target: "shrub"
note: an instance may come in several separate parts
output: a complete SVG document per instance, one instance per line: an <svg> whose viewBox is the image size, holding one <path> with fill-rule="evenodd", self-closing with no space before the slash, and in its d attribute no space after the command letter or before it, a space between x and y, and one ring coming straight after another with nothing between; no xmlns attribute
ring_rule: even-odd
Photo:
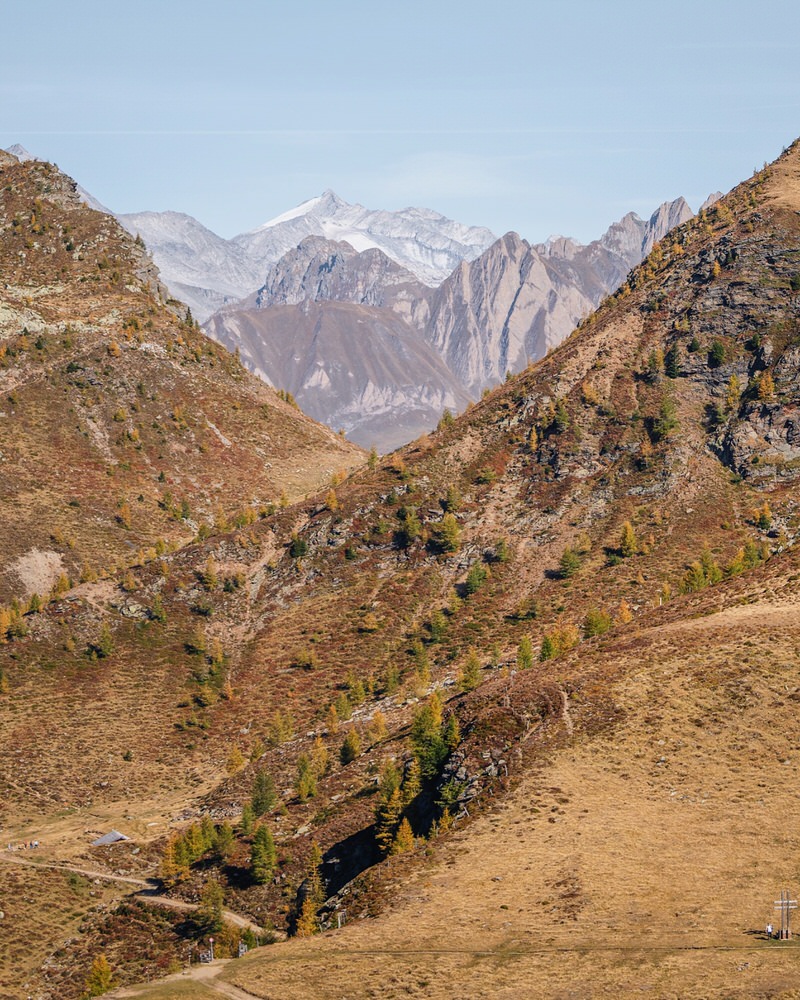
<svg viewBox="0 0 800 1000"><path fill-rule="evenodd" d="M295 533L292 536L289 551L290 556L295 559L299 559L305 556L308 551L308 545L305 539L301 538Z"/></svg>

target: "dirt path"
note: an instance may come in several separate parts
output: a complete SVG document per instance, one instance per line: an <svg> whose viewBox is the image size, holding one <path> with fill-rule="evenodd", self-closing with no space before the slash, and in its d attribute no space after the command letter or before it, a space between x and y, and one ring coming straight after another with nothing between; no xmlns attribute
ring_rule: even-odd
<svg viewBox="0 0 800 1000"><path fill-rule="evenodd" d="M89 878L93 878L132 885L147 889L156 889L160 883L154 879L143 879L131 876L121 876L99 871L91 870L72 865L41 861L34 861L30 859L18 857L8 853L1 853L0 862L21 865L39 869L44 868L62 871L73 872Z"/></svg>
<svg viewBox="0 0 800 1000"><path fill-rule="evenodd" d="M120 987L104 995L111 1000L130 1000L137 997L145 997L162 987L190 982L200 982L209 993L231 998L231 1000L260 1000L257 996L238 986L218 978L233 959L220 959L208 964L196 965L187 970L164 978L155 983L128 987Z"/></svg>
<svg viewBox="0 0 800 1000"><path fill-rule="evenodd" d="M198 904L172 898L154 891L150 892L137 893L135 898L147 904L183 911L194 911L198 910ZM245 917L223 908L223 917L229 922L241 928L252 930L255 934L264 933L259 925Z"/></svg>
<svg viewBox="0 0 800 1000"><path fill-rule="evenodd" d="M37 869L43 868L76 873L92 879L98 879L135 886L146 891L137 893L135 898L147 904L190 912L197 911L199 904L171 898L161 894L159 881L155 879L143 879L130 876L121 876L82 868L78 866L48 862L40 862L18 857L6 853L0 855L0 861ZM224 908L223 915L228 922L244 929L249 929L258 934L262 932L262 928L251 920Z"/></svg>

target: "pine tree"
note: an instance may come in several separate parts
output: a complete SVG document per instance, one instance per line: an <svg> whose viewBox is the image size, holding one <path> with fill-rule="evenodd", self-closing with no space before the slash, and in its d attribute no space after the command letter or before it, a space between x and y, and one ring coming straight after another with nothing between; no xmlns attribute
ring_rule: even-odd
<svg viewBox="0 0 800 1000"><path fill-rule="evenodd" d="M317 736L312 747L310 758L311 767L317 778L321 778L326 774L329 767L329 753L321 737Z"/></svg>
<svg viewBox="0 0 800 1000"><path fill-rule="evenodd" d="M664 370L667 377L674 379L678 377L680 373L680 351L677 343L674 343L667 352L664 359Z"/></svg>
<svg viewBox="0 0 800 1000"><path fill-rule="evenodd" d="M200 903L196 912L196 919L203 932L207 934L213 934L218 932L222 929L224 922L223 911L224 897L223 888L216 879L209 879L203 887L200 898Z"/></svg>
<svg viewBox="0 0 800 1000"><path fill-rule="evenodd" d="M630 521L626 521L623 525L620 544L620 554L626 558L635 555L638 550L638 544L633 526Z"/></svg>
<svg viewBox="0 0 800 1000"><path fill-rule="evenodd" d="M585 638L589 638L604 634L611 628L612 623L610 615L603 611L596 609L590 609L585 616L583 628L583 633Z"/></svg>
<svg viewBox="0 0 800 1000"><path fill-rule="evenodd" d="M420 793L422 784L421 777L421 770L419 762L415 756L408 764L400 788L403 808L406 808Z"/></svg>
<svg viewBox="0 0 800 1000"><path fill-rule="evenodd" d="M468 692L474 690L480 683L482 676L482 669L479 657L474 649L470 649L467 659L462 668L459 678L459 684L463 692Z"/></svg>
<svg viewBox="0 0 800 1000"><path fill-rule="evenodd" d="M540 661L546 661L555 657L556 653L555 645L550 634L545 634L542 640L539 657Z"/></svg>
<svg viewBox="0 0 800 1000"><path fill-rule="evenodd" d="M533 666L533 654L532 645L530 637L526 635L522 637L518 648L517 657L517 667L522 670L529 669Z"/></svg>
<svg viewBox="0 0 800 1000"><path fill-rule="evenodd" d="M268 827L263 823L257 829L253 838L250 857L250 870L253 880L258 884L267 884L273 876L277 862L277 855L273 837Z"/></svg>
<svg viewBox="0 0 800 1000"><path fill-rule="evenodd" d="M389 853L402 814L403 804L400 788L396 786L386 798L382 797L376 808L375 817L375 836L377 844L383 853Z"/></svg>
<svg viewBox="0 0 800 1000"><path fill-rule="evenodd" d="M277 799L273 777L263 768L256 773L251 797L251 804L254 817L258 818L274 808Z"/></svg>
<svg viewBox="0 0 800 1000"><path fill-rule="evenodd" d="M207 814L203 816L200 827L203 849L202 853L204 854L211 849L214 844L216 837L216 830L213 822L210 816Z"/></svg>
<svg viewBox="0 0 800 1000"><path fill-rule="evenodd" d="M386 738L388 734L388 730L384 714L378 708L373 715L368 731L369 742L373 745L379 743Z"/></svg>
<svg viewBox="0 0 800 1000"><path fill-rule="evenodd" d="M335 705L331 704L328 710L326 720L326 726L329 734L336 735L339 730L339 716Z"/></svg>
<svg viewBox="0 0 800 1000"><path fill-rule="evenodd" d="M633 616L629 603L623 599L618 608L615 620L616 624L620 625L629 623L632 619Z"/></svg>
<svg viewBox="0 0 800 1000"><path fill-rule="evenodd" d="M429 628L432 642L437 643L441 642L444 637L446 630L446 621L441 611L435 611L432 615Z"/></svg>
<svg viewBox="0 0 800 1000"><path fill-rule="evenodd" d="M235 839L231 824L226 820L217 828L213 846L215 855L224 863L227 862L233 850Z"/></svg>
<svg viewBox="0 0 800 1000"><path fill-rule="evenodd" d="M726 398L726 409L730 412L738 408L741 392L741 385L738 377L735 373L731 375L728 384Z"/></svg>
<svg viewBox="0 0 800 1000"><path fill-rule="evenodd" d="M772 374L768 371L764 371L758 381L758 399L762 402L768 402L774 397L775 391L775 384Z"/></svg>
<svg viewBox="0 0 800 1000"><path fill-rule="evenodd" d="M454 515L448 512L443 516L442 521L433 527L431 535L431 546L434 551L446 554L457 551L460 544L460 528Z"/></svg>
<svg viewBox="0 0 800 1000"><path fill-rule="evenodd" d="M449 752L453 752L457 747L461 740L460 726L456 715L452 712L448 717L444 727L443 738Z"/></svg>
<svg viewBox="0 0 800 1000"><path fill-rule="evenodd" d="M298 772L295 784L295 792L302 803L308 799L315 796L317 791L317 779L312 767L309 757L305 754L301 754L298 760Z"/></svg>
<svg viewBox="0 0 800 1000"><path fill-rule="evenodd" d="M160 866L160 876L166 885L171 887L187 878L189 874L189 867L185 860L182 841L180 835L175 832L169 837Z"/></svg>
<svg viewBox="0 0 800 1000"><path fill-rule="evenodd" d="M90 998L101 996L113 988L115 984L111 967L105 955L101 954L94 959L85 986L85 997Z"/></svg>
<svg viewBox="0 0 800 1000"><path fill-rule="evenodd" d="M300 937L308 937L318 933L320 929L319 920L317 914L317 908L307 896L303 901L300 912L297 919L295 930L295 936Z"/></svg>
<svg viewBox="0 0 800 1000"><path fill-rule="evenodd" d="M238 773L245 765L246 761L238 746L233 748L227 759L226 766L228 773L232 775Z"/></svg>
<svg viewBox="0 0 800 1000"><path fill-rule="evenodd" d="M408 819L404 817L401 821L394 839L391 846L390 853L393 855L414 851L415 843L413 832Z"/></svg>
<svg viewBox="0 0 800 1000"><path fill-rule="evenodd" d="M154 598L150 612L151 619L161 624L165 624L167 620L162 598L160 593L157 593Z"/></svg>
<svg viewBox="0 0 800 1000"><path fill-rule="evenodd" d="M111 633L108 623L104 622L99 636L95 646L95 650L98 657L105 658L109 656L113 653L114 649L113 639Z"/></svg>
<svg viewBox="0 0 800 1000"><path fill-rule="evenodd" d="M307 867L307 873L305 881L306 892L296 924L295 935L301 937L310 936L318 932L320 928L317 912L325 899L325 891L320 869L322 862L322 855L319 846L315 841L312 848Z"/></svg>
<svg viewBox="0 0 800 1000"><path fill-rule="evenodd" d="M562 554L559 565L559 574L562 579L567 579L573 576L579 570L581 563L580 556L571 547L567 547Z"/></svg>
<svg viewBox="0 0 800 1000"><path fill-rule="evenodd" d="M466 579L465 586L466 594L471 595L476 594L486 580L489 574L488 568L479 562L475 562L470 569Z"/></svg>
<svg viewBox="0 0 800 1000"><path fill-rule="evenodd" d="M202 856L205 851L205 841L200 826L196 823L192 823L185 832L183 839L190 863L194 863Z"/></svg>
<svg viewBox="0 0 800 1000"><path fill-rule="evenodd" d="M255 818L252 806L250 803L246 803L243 808L241 818L239 824L239 829L244 836L248 836L252 833L254 826Z"/></svg>
<svg viewBox="0 0 800 1000"><path fill-rule="evenodd" d="M361 746L359 736L355 729L351 727L346 736L340 751L340 761L344 766L354 761L361 751Z"/></svg>

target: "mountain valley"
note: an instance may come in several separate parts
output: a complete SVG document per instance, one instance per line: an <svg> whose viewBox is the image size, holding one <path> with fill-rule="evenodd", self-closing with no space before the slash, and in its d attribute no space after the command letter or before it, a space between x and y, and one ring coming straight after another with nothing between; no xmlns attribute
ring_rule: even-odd
<svg viewBox="0 0 800 1000"><path fill-rule="evenodd" d="M8 572L0 646L0 795L4 841L42 846L0 861L8 955L0 958L0 997L79 998L102 953L127 997L528 996L793 997L793 944L759 940L777 890L796 877L799 560L800 144L690 219L681 206L664 210L650 234L630 218L589 248L562 239L536 248L510 234L426 293L379 248L360 252L315 236L281 259L237 319L242 360L256 368L257 316L276 316L274 346L324 357L322 338L345 341L344 318L373 316L361 352L380 334L400 357L423 300L430 372L459 336L471 345L450 388L482 397L390 456L367 455L312 421L249 374L166 295L144 250L107 218L80 206L69 182L47 165L2 158L3 392L12 421L4 425L5 566L61 526L61 560L92 557L108 570L31 598ZM246 931L222 916L222 905L278 942L191 975L182 972L215 935L219 959L235 955ZM593 292L574 332L558 341L547 324L584 306L567 279L574 271ZM115 827L132 840L92 848L94 836ZM619 283L612 295L599 286L613 259ZM119 878L153 879L137 897ZM258 855L269 830L274 853ZM42 920L45 894L55 916Z"/></svg>

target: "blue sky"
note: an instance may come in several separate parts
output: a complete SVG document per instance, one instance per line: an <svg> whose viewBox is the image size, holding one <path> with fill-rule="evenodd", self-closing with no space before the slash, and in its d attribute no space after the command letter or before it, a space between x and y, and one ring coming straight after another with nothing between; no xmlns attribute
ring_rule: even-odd
<svg viewBox="0 0 800 1000"><path fill-rule="evenodd" d="M2 4L3 54L0 64L0 147L20 142L37 156L53 160L109 207L119 212L172 209L188 212L225 237L253 227L327 188L372 208L431 207L461 221L538 240L556 232L591 240L629 209L647 215L662 201L684 195L695 209L711 190L727 190L800 135L800 5L795 0L660 2L454 0L308 0L304 3L267 0L139 0L134 4L89 0L7 0Z"/></svg>

